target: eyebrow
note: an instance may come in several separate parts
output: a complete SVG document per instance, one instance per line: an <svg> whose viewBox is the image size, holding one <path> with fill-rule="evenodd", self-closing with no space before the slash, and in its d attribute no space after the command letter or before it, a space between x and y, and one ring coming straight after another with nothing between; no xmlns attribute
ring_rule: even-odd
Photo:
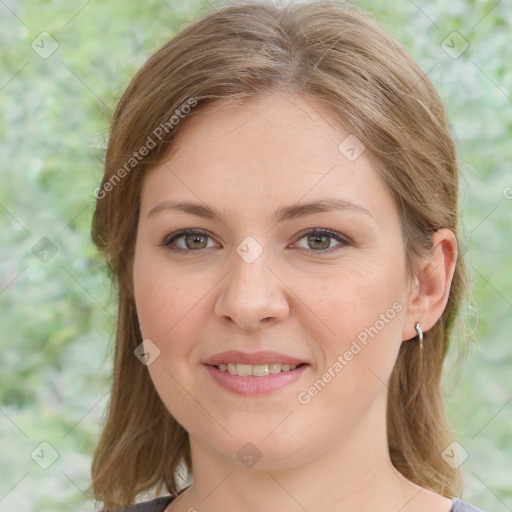
<svg viewBox="0 0 512 512"><path fill-rule="evenodd" d="M307 216L313 214L334 211L340 211L356 213L367 215L373 218L373 216L369 210L358 204L345 200L337 198L327 198L317 201L292 205L278 208L274 214L274 219L277 223ZM158 204L151 209L148 214L148 218L162 211L169 210L179 211L204 218L218 220L225 222L223 213L209 206L197 203L185 201L165 201Z"/></svg>

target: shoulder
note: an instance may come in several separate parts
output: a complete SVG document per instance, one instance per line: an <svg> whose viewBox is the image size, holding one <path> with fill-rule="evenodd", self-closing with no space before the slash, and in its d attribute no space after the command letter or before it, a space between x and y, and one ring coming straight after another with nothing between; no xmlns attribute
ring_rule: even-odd
<svg viewBox="0 0 512 512"><path fill-rule="evenodd" d="M451 512L485 512L481 510L481 509L474 506L461 500L458 498L453 498L453 504Z"/></svg>
<svg viewBox="0 0 512 512"><path fill-rule="evenodd" d="M131 505L125 508L113 510L108 512L164 512L166 507L171 503L174 498L171 496L166 496L153 499L142 503Z"/></svg>

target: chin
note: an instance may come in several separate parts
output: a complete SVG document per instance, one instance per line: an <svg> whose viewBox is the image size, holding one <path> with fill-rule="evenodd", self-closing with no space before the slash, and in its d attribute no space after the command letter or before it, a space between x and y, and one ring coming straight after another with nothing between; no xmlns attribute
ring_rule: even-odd
<svg viewBox="0 0 512 512"><path fill-rule="evenodd" d="M265 425L260 429L253 427L248 430L246 421L245 428L236 428L227 424L226 428L233 437L230 437L224 430L220 438L216 439L211 436L204 438L204 429L201 433L202 444L228 460L230 464L256 470L283 470L292 468L302 464L310 451L310 457L314 458L314 451L315 440L299 434L291 435L289 430L282 430L278 436L275 427L280 422L276 421L273 426L274 432Z"/></svg>

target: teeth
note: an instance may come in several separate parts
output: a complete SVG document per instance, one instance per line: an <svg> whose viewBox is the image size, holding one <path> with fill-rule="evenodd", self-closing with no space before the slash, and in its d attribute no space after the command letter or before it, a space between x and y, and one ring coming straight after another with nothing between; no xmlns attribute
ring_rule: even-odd
<svg viewBox="0 0 512 512"><path fill-rule="evenodd" d="M252 374L252 366L247 364L238 364L240 363L236 364L236 373L241 376L251 376Z"/></svg>
<svg viewBox="0 0 512 512"><path fill-rule="evenodd" d="M271 363L269 366L269 373L272 374L276 374L281 372L281 363Z"/></svg>
<svg viewBox="0 0 512 512"><path fill-rule="evenodd" d="M273 363L254 365L238 363L229 363L227 364L220 364L216 367L221 371L226 371L232 375L245 376L267 376L270 374L276 374L282 372L288 372L296 369L298 365L293 365L277 363Z"/></svg>
<svg viewBox="0 0 512 512"><path fill-rule="evenodd" d="M251 371L252 370L250 375L257 376L268 376L269 374L269 365L267 364L262 364L258 365L254 365L251 367Z"/></svg>

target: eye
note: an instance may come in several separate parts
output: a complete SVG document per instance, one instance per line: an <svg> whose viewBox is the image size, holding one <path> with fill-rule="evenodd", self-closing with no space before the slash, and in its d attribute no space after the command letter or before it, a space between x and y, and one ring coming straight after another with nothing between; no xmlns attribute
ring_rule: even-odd
<svg viewBox="0 0 512 512"><path fill-rule="evenodd" d="M331 252L334 250L347 246L352 245L350 241L339 233L330 230L314 228L306 231L299 234L300 238L299 240L306 239L306 243L309 247L301 247L311 252ZM333 239L339 242L339 245L332 247L331 243Z"/></svg>
<svg viewBox="0 0 512 512"><path fill-rule="evenodd" d="M194 252L213 247L208 245L208 239L212 239L206 231L196 229L188 228L169 235L164 240L160 245L171 251L185 253ZM340 234L331 230L314 228L299 233L299 241L306 238L307 247L298 247L311 252L331 252L335 250L352 244L347 238ZM183 239L184 246L179 246L176 241ZM333 239L338 242L338 246L332 246L331 243Z"/></svg>
<svg viewBox="0 0 512 512"><path fill-rule="evenodd" d="M212 238L204 231L191 228L179 231L165 238L163 242L159 245L163 246L167 249L176 252L190 252L211 247L207 245L208 238ZM179 239L183 239L184 247L174 245Z"/></svg>

